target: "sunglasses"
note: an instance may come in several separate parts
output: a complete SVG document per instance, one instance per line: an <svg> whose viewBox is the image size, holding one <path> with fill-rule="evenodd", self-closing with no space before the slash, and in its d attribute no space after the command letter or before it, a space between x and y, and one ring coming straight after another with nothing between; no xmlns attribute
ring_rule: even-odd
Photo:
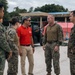
<svg viewBox="0 0 75 75"><path fill-rule="evenodd" d="M32 21L30 20L25 20L30 22Z"/></svg>

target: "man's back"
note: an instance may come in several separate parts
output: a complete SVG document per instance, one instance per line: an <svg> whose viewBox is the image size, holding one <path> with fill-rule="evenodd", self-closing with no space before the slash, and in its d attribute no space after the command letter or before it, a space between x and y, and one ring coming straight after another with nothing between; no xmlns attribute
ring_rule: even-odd
<svg viewBox="0 0 75 75"><path fill-rule="evenodd" d="M18 42L19 40L15 29L11 27L12 28L10 28L6 31L7 39L8 42L10 47L13 52L17 52L18 50Z"/></svg>

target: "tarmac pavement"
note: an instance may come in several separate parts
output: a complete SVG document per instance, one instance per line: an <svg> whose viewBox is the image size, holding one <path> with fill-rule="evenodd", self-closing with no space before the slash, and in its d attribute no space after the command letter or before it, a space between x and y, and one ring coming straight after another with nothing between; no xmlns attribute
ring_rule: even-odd
<svg viewBox="0 0 75 75"><path fill-rule="evenodd" d="M36 44L34 56L34 75L46 75L46 67L44 55L44 50L43 52L42 46L41 46L38 44ZM67 46L60 46L60 75L70 75L70 71L69 60L67 56ZM18 75L22 75L21 72L20 60L20 56L19 55L19 60L18 71ZM6 62L5 66L4 75L8 75L7 74L8 63ZM28 61L26 58L26 73L28 73L28 69L29 63L28 65ZM52 68L52 75L55 75L54 72L53 66Z"/></svg>

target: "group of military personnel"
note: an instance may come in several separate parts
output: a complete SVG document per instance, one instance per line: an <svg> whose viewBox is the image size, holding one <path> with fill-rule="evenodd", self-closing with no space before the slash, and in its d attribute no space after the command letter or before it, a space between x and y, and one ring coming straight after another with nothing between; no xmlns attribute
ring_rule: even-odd
<svg viewBox="0 0 75 75"><path fill-rule="evenodd" d="M61 27L59 27L61 26L56 23L53 15L48 15L47 18L48 23L46 27L45 28L44 38L43 43L43 49L45 52L45 61L46 65L47 69L46 67L47 75L51 75L51 73L52 69L51 71L52 64L52 60L53 58L53 62L54 70L55 74L58 75L60 74L60 70L59 59L60 58L59 47L63 41L64 40L63 37L63 31ZM75 75L75 10L70 12L70 18L69 16L70 21L74 24L73 28L71 30L70 36L68 44L68 49L67 53L68 51L67 56L69 57L70 61L70 71L71 75Z"/></svg>
<svg viewBox="0 0 75 75"><path fill-rule="evenodd" d="M34 46L32 35L31 29L29 28L30 22L30 17L27 17L23 19L23 23L25 24L21 25L24 27L22 27L23 29L27 29L27 28L31 30L27 30L28 35L27 33L28 38L27 37L27 39L23 39L22 38L23 41L22 42L24 43L24 40L25 40L27 41L27 40L28 39L28 43L29 44L25 43L24 45L20 45L20 42L19 37L17 31L20 32L18 31L18 27L20 27L20 25L19 21L16 17L12 18L12 20L10 22L11 26L6 29L5 28L2 23L3 21L4 12L4 8L3 4L0 3L0 75L3 75L5 66L5 60L7 60L8 64L8 66L7 75L17 75L18 71L18 54L21 56L23 61L21 61L23 63L22 66L22 75L26 75L25 72L24 66L25 62L24 61L25 61L24 57L25 59L25 53L24 55L25 49L23 53L21 52L24 50L21 50L21 47L26 47L26 50L28 50L26 55L26 57L28 53L29 57L28 55L29 65L29 71L28 75L33 75L32 71L33 73L33 68L34 64L33 63L34 61L33 60ZM22 25L26 24L27 24L27 27L25 28L25 26ZM26 38L26 36L25 34L24 38ZM25 30L24 32L26 33ZM30 40L30 44L29 42Z"/></svg>
<svg viewBox="0 0 75 75"><path fill-rule="evenodd" d="M13 18L11 22L12 25L11 28L10 28L7 30L5 30L5 28L2 24L4 13L4 8L3 4L0 3L0 75L3 75L5 65L5 61L7 58L8 64L8 68L7 75L17 75L18 69L18 56L19 44L19 40L17 35L16 30L19 25L19 22L17 18Z"/></svg>
<svg viewBox="0 0 75 75"><path fill-rule="evenodd" d="M5 30L4 26L2 24L4 13L4 8L3 4L0 3L0 75L3 75L4 70L5 66L5 61L7 58L8 64L8 68L7 75L17 75L18 71L18 49L20 52L20 48L19 39L17 35L16 30L18 28L19 24L19 22L17 18L13 18L11 22L12 26L7 30ZM60 58L59 47L61 44L63 40L63 31L61 27L56 22L55 24L55 19L53 15L48 15L47 17L48 25L47 25L43 41L43 49L45 52L45 61L47 69L46 68L47 72L47 75L51 75L52 60L53 58L54 71L56 75L59 75L60 74L60 70L59 59ZM71 75L75 75L75 10L73 11L71 11L70 14L70 21L74 23L74 27L71 30L71 32L68 45L68 56L70 59L70 69Z"/></svg>

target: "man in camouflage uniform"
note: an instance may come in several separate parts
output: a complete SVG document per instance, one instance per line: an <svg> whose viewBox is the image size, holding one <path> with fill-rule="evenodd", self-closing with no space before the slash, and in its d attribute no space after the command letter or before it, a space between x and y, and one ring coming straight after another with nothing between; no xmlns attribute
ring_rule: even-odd
<svg viewBox="0 0 75 75"><path fill-rule="evenodd" d="M73 22L74 25L72 29L71 30L69 41L68 46L68 56L70 60L70 69L71 75L75 75L75 10L73 11L71 11L70 14L70 21Z"/></svg>
<svg viewBox="0 0 75 75"><path fill-rule="evenodd" d="M13 18L11 22L12 25L11 26L6 32L7 38L8 43L12 51L12 56L10 60L8 60L8 68L7 75L17 75L18 71L18 53L19 45L19 41L16 31L17 27L18 29L19 23L19 22L17 18Z"/></svg>
<svg viewBox="0 0 75 75"><path fill-rule="evenodd" d="M45 52L45 61L47 69L46 69L48 73L47 74L47 75L51 75L52 59L53 59L53 61L54 71L56 75L59 75L60 73L59 59L60 56L59 51L59 46L62 42L63 38L63 34L62 29L56 22L55 24L54 17L53 15L48 15L47 19L48 23L48 26L46 28L43 42L43 48Z"/></svg>
<svg viewBox="0 0 75 75"><path fill-rule="evenodd" d="M6 39L5 34L4 26L2 25L2 21L1 21L4 15L4 8L3 4L0 3L0 75L3 75L5 65L5 61L6 57L5 56L5 52L9 53L9 55L8 60L12 55L12 51L11 51Z"/></svg>

